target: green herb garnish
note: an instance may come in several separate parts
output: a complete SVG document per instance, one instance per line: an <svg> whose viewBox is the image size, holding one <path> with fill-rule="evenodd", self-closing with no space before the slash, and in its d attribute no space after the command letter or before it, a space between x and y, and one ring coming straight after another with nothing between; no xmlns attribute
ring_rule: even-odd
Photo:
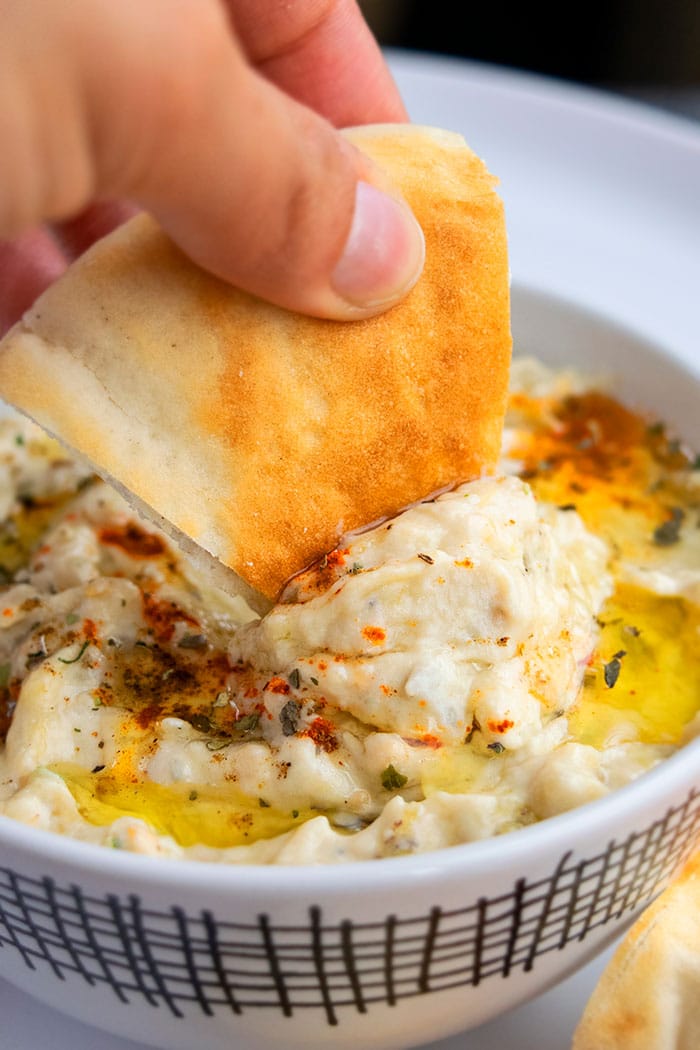
<svg viewBox="0 0 700 1050"><path fill-rule="evenodd" d="M215 739L210 739L206 740L205 745L208 751L215 752L223 749L231 744L232 742L231 738L219 738Z"/></svg>
<svg viewBox="0 0 700 1050"><path fill-rule="evenodd" d="M685 513L683 509L679 507L673 507L671 510L671 518L664 522L655 529L653 535L653 541L655 545L664 547L672 545L678 542L680 538L680 528L685 517Z"/></svg>
<svg viewBox="0 0 700 1050"><path fill-rule="evenodd" d="M78 653L74 658L70 659L60 657L56 658L61 662L65 664L72 664L78 662L81 658L90 643L87 639L83 643Z"/></svg>
<svg viewBox="0 0 700 1050"><path fill-rule="evenodd" d="M187 634L182 637L178 643L178 648L189 649L204 649L207 645L207 639L205 635L201 634Z"/></svg>
<svg viewBox="0 0 700 1050"><path fill-rule="evenodd" d="M234 728L237 735L244 736L250 734L258 727L260 716L258 713L254 712L245 716L244 716L237 721Z"/></svg>
<svg viewBox="0 0 700 1050"><path fill-rule="evenodd" d="M604 677L605 683L608 688L613 688L618 680L621 668L621 662L619 656L614 656L611 660L604 665Z"/></svg>
<svg viewBox="0 0 700 1050"><path fill-rule="evenodd" d="M189 720L191 725L200 732L205 733L210 733L212 730L212 725L209 717L200 713L195 713L191 715Z"/></svg>
<svg viewBox="0 0 700 1050"><path fill-rule="evenodd" d="M291 699L285 703L280 712L279 719L282 729L283 735L288 736L294 735L297 731L299 719L301 711L301 705L298 700Z"/></svg>
<svg viewBox="0 0 700 1050"><path fill-rule="evenodd" d="M398 772L391 763L381 774L381 782L384 789L388 791L396 791L404 787L408 780L408 777Z"/></svg>
<svg viewBox="0 0 700 1050"><path fill-rule="evenodd" d="M301 682L301 676L299 668L294 668L288 676L288 680L291 686L295 689L299 689Z"/></svg>

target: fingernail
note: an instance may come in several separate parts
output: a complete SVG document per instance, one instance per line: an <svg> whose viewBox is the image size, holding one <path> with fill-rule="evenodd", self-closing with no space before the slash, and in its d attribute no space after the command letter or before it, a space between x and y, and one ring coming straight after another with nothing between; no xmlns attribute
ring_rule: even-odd
<svg viewBox="0 0 700 1050"><path fill-rule="evenodd" d="M355 208L351 229L343 253L332 274L331 281L335 291L349 303L364 310L379 310L398 300L412 288L422 272L425 255L425 243L422 230L407 205L391 197L367 182L357 181Z"/></svg>

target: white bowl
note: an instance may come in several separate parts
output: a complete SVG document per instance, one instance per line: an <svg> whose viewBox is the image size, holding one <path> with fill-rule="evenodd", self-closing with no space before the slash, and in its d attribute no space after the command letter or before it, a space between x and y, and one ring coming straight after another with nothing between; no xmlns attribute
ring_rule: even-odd
<svg viewBox="0 0 700 1050"><path fill-rule="evenodd" d="M110 852L30 829L0 817L0 974L42 1001L100 1028L169 1050L290 1047L408 1047L479 1024L562 979L607 945L662 886L700 838L700 741L695 742L637 781L602 801L499 838L428 854L333 867L229 868ZM604 171L611 201L602 190L569 218L559 182L549 225L542 218L548 195L540 176L552 170L560 128L576 128L575 148L626 141L640 164L662 146L672 171L685 162L700 176L700 152L692 135L669 136L641 114L629 120L594 96L562 94L556 85L478 68L459 74L398 62L396 68L416 120L461 129L498 170L486 146L469 135L469 122L477 111L478 136L488 134L484 109L528 121L537 141L524 144L508 169L511 188L522 170L525 185L511 194L516 348L553 363L612 369L620 376L620 395L666 416L690 442L700 447L700 369L688 319L697 285L686 267L667 280L666 270L690 258L677 251L662 261L621 248L614 216L621 187ZM665 200L632 246L667 245L672 232L683 246L689 232L665 224L673 205L688 214L688 200ZM604 197L606 223L596 228L596 257L590 261L591 216ZM640 296L637 312L628 286L636 274ZM507 135L503 128L490 142L497 156ZM534 214L538 239L526 264ZM432 82L436 108L431 111L423 88ZM633 228L623 202L619 209L624 230ZM660 167L651 180L658 191L664 179ZM450 106L440 99L449 86Z"/></svg>
<svg viewBox="0 0 700 1050"><path fill-rule="evenodd" d="M604 947L663 886L700 837L700 741L696 741L632 784L603 800L499 838L422 855L327 867L233 868L112 853L0 819L0 974L45 1002L104 1029L171 1050L241 1046L255 1050L276 1046L404 1048L481 1023L562 979ZM692 374L623 331L570 305L519 289L514 290L514 327L521 345L553 363L586 361L592 368L617 362L632 379L627 393L653 407L665 398L697 404L700 384ZM697 414L675 418L688 438L700 443Z"/></svg>

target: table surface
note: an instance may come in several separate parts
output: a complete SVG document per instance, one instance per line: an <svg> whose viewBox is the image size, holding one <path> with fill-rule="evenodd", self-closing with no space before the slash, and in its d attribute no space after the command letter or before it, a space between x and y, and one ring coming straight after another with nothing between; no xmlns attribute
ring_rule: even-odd
<svg viewBox="0 0 700 1050"><path fill-rule="evenodd" d="M586 1002L613 950L614 945L577 973L541 996L478 1028L424 1046L419 1050L521 1050L525 1047L536 1046L538 1050L564 1050L568 1048L581 1011L581 1004ZM60 1014L36 1001L0 979L0 1050L115 1050L147 1050L143 1045L106 1034ZM242 1044L236 1043L235 1050L247 1050Z"/></svg>

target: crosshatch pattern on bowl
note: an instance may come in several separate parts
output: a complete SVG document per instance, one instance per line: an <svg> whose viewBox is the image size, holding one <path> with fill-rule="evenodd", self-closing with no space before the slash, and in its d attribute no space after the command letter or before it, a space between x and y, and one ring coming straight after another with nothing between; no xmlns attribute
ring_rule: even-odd
<svg viewBox="0 0 700 1050"><path fill-rule="evenodd" d="M146 909L137 895L96 897L85 894L78 885L59 886L50 875L37 880L0 867L0 948L18 954L29 969L49 966L59 980L77 974L89 985L106 984L125 1005L138 996L154 1007L163 1006L178 1018L193 1006L209 1016L221 1008L239 1014L252 1009L273 1009L289 1017L297 1010L317 1008L333 1026L343 1008L366 1013L374 1003L395 1004L407 997L472 985L518 969L532 970L539 956L586 937L590 931L642 906L661 888L697 843L700 832L700 793L693 789L683 804L668 810L665 816L593 857L578 860L571 851L565 853L550 876L536 881L517 879L510 892L449 911L436 906L423 915L406 918L390 915L382 922L325 922L321 907L309 907L307 925L274 925L264 913L247 923L220 921L206 909L190 915L177 905L165 910Z"/></svg>

